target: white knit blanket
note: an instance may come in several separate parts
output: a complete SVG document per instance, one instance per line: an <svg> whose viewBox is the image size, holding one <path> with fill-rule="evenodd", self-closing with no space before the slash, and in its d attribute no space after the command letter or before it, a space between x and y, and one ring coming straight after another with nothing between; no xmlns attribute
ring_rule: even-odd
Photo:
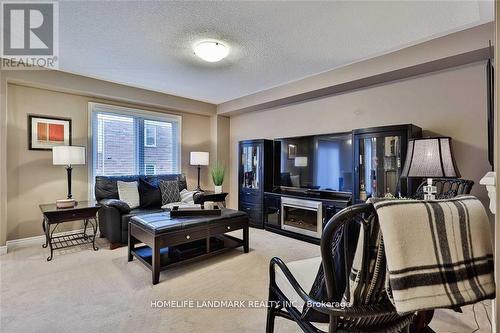
<svg viewBox="0 0 500 333"><path fill-rule="evenodd" d="M481 202L473 196L461 196L454 199L430 201L408 200L372 200L378 216L385 249L390 286L396 310L401 313L427 309L456 307L477 302L484 299L494 297L495 291L493 272L493 250L489 220Z"/></svg>

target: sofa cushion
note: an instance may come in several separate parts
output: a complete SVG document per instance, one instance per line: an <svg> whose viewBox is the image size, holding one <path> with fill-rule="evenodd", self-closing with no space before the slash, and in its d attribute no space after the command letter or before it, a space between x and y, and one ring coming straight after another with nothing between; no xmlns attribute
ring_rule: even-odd
<svg viewBox="0 0 500 333"><path fill-rule="evenodd" d="M184 174L163 174L165 175L144 176L144 179L150 183L156 186L159 186L159 182L162 180L167 181L178 181L179 192L183 190L183 189L187 189L187 182Z"/></svg>
<svg viewBox="0 0 500 333"><path fill-rule="evenodd" d="M138 181L139 176L96 176L95 181L95 197L97 201L105 199L119 199L119 197L117 185L117 181L122 181L127 182Z"/></svg>
<svg viewBox="0 0 500 333"><path fill-rule="evenodd" d="M145 179L139 179L139 187L140 207L144 209L145 208L156 208L160 207L162 202L160 190L157 183L151 183Z"/></svg>
<svg viewBox="0 0 500 333"><path fill-rule="evenodd" d="M172 181L160 180L160 189L162 201L161 202L162 205L165 205L169 203L176 202L180 202L181 198L179 190L178 181Z"/></svg>
<svg viewBox="0 0 500 333"><path fill-rule="evenodd" d="M135 181L139 181L139 179L144 179L149 183L155 186L159 186L159 180L175 180L179 181L179 191L182 191L183 189L187 189L187 184L186 179L184 174L166 174L162 175L151 175L147 176L143 175L111 176L95 176L95 197L97 201L105 199L119 199L118 191L117 186L117 181L123 181L128 182Z"/></svg>
<svg viewBox="0 0 500 333"><path fill-rule="evenodd" d="M138 187L138 181L129 182L117 181L117 186L120 200L128 204L128 206L132 209L139 207L140 203Z"/></svg>

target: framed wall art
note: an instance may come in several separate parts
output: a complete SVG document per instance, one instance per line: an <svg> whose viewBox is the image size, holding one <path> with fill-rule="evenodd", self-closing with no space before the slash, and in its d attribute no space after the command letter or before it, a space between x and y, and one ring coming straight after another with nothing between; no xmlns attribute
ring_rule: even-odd
<svg viewBox="0 0 500 333"><path fill-rule="evenodd" d="M71 129L72 123L70 118L61 118L49 116L33 115L28 115L28 136L29 150L52 150L52 147L57 146L62 146L71 145Z"/></svg>

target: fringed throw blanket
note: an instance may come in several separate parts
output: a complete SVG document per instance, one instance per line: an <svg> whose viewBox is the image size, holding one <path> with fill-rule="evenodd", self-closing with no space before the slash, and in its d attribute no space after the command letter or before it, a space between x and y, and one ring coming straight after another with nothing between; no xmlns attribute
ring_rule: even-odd
<svg viewBox="0 0 500 333"><path fill-rule="evenodd" d="M491 235L488 217L481 202L473 196L462 196L453 199L432 201L402 200L372 200L378 216L387 263L389 286L391 290L396 310L401 313L434 308L444 308L457 307L494 297L495 289L493 274L493 256Z"/></svg>
<svg viewBox="0 0 500 333"><path fill-rule="evenodd" d="M348 286L344 295L344 302L349 306L355 306L380 303L387 299L386 286L386 261L383 241L379 224L372 219L376 219L376 215L371 215L366 226L361 228L349 278Z"/></svg>

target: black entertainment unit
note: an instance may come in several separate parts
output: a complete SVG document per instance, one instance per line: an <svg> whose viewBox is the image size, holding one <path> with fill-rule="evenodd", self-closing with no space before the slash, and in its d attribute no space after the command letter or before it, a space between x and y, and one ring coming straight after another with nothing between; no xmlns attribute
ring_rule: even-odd
<svg viewBox="0 0 500 333"><path fill-rule="evenodd" d="M274 167L273 158L274 144L272 140L267 140L262 139L258 140L247 140L239 142L239 173L238 177L239 189L239 210L247 212L250 226L260 228L264 228L263 216L264 194L265 191L272 191L274 175L273 174Z"/></svg>
<svg viewBox="0 0 500 333"><path fill-rule="evenodd" d="M286 188L352 192L352 173L353 169L352 156L352 132L340 133L275 139L275 159L274 168L278 170L279 176L274 182L275 187Z"/></svg>
<svg viewBox="0 0 500 333"><path fill-rule="evenodd" d="M422 136L422 130L418 127L410 124L359 129L348 132L266 140L262 139L241 141L239 145L239 209L248 213L251 226L267 230L313 243L319 244L323 226L340 210L354 203L364 201L371 196L383 196L389 193L395 195L411 193L411 187L401 183L399 177L404 161L408 139Z"/></svg>
<svg viewBox="0 0 500 333"><path fill-rule="evenodd" d="M409 139L420 138L422 135L422 129L411 124L366 128L353 130L354 171L353 188L353 203L365 202L370 197L382 197L388 194L405 197L409 196L415 189L415 185L413 180L407 180L401 181L400 176L406 156L407 148Z"/></svg>
<svg viewBox="0 0 500 333"><path fill-rule="evenodd" d="M320 206L320 211L316 212L310 209L310 214L319 214L321 219L320 230L322 230L325 223L329 221L337 212L351 204L351 193L341 193L343 192L318 193L290 191L277 189L273 192L265 192L264 197L264 226L266 230L274 232L291 237L316 244L319 244L321 238L303 234L305 233L290 231L283 227L283 220L287 220L286 216L281 217L284 214L295 214L302 209L292 205L287 205L282 202L290 198L293 200L298 199L302 202L317 202ZM292 209L296 211L287 211ZM293 216L288 220L293 219Z"/></svg>

